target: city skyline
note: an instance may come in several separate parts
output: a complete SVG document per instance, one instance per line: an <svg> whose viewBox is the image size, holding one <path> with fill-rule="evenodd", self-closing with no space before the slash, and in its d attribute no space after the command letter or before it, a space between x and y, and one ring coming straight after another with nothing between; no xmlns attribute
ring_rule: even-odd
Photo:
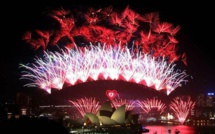
<svg viewBox="0 0 215 134"><path fill-rule="evenodd" d="M207 28L207 24L203 18L203 20L199 18L200 14L210 14L210 9L209 8L205 11L198 11L198 7L191 8L184 2L178 3L181 8L177 7L173 7L174 3L169 2L170 6L167 6L165 2L164 3L155 1L151 2L146 2L147 4L142 7L138 7L139 2L135 3L130 2L121 4L122 3L114 3L109 0L106 4L98 2L98 6L111 5L115 8L119 7L123 9L128 5L133 9L144 13L148 10L153 11L158 11L160 15L162 20L176 24L181 26L181 30L179 32L177 36L179 41L179 48L186 52L187 56L187 61L188 65L185 68L188 73L192 77L187 84L175 90L173 93L176 92L180 93L180 91L186 93L186 91L190 92L209 91L215 91L215 80L214 63L213 56L214 56L212 47L213 45L212 39L214 38L209 34L210 30ZM52 6L63 7L67 8L75 5L72 1L68 1L56 4L57 3L50 3L50 5L43 4L38 1L34 6L29 4L25 7L24 5L14 6L8 6L12 10L14 14L5 13L9 19L5 22L8 29L4 33L3 39L4 45L8 51L9 50L7 54L2 56L1 69L2 72L1 77L1 86L2 84L1 96L9 96L15 93L22 91L33 90L29 88L23 87L23 82L19 80L20 74L19 63L31 61L35 53L27 48L21 40L24 32L37 26L41 26L41 13ZM85 7L95 6L97 4L95 3L86 2L86 5L80 2L77 5ZM42 24L43 28L46 25ZM209 6L207 3L205 6ZM2 53L4 52L2 49ZM146 10L145 12L144 7Z"/></svg>

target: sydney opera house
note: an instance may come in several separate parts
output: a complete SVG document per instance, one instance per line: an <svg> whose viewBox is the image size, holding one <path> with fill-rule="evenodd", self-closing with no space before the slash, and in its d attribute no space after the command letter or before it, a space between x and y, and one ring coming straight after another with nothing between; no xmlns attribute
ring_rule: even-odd
<svg viewBox="0 0 215 134"><path fill-rule="evenodd" d="M136 134L140 133L149 132L149 130L145 128L140 124L138 122L138 114L132 114L132 111L126 111L125 109L125 105L123 105L119 107L116 109L112 108L109 100L102 105L96 114L90 113L85 113L84 118L84 126L83 126L80 128L71 129L71 133L84 132L95 132L122 133Z"/></svg>

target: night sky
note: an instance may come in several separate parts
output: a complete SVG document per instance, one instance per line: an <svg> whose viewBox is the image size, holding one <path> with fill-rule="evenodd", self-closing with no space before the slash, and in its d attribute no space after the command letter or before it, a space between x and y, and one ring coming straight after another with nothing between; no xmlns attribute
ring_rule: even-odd
<svg viewBox="0 0 215 134"><path fill-rule="evenodd" d="M21 40L23 33L28 30L31 30L39 26L44 26L46 25L42 17L43 12L48 9L64 7L68 9L78 6L83 7L106 7L112 5L114 9L117 8L123 9L128 5L132 9L141 14L148 13L152 11L158 11L160 15L160 19L175 24L180 25L181 29L176 36L179 42L180 49L187 53L188 66L184 68L192 78L187 84L180 87L171 93L174 95L186 93L197 93L215 91L215 74L214 67L215 69L214 34L214 8L212 2L207 2L203 1L199 2L174 1L148 0L132 0L129 2L125 2L128 0L61 0L62 2L53 3L55 1L43 0L45 1L37 0L25 2L20 1L16 4L10 1L1 6L7 8L0 12L2 13L1 20L1 36L3 41L1 43L1 56L0 91L0 101L14 99L16 92L25 92L29 94L43 94L40 89L30 88L23 87L24 82L19 80L20 76L19 63L26 63L32 60L35 54L35 52L26 47ZM99 83L95 83L99 86ZM87 90L83 91L83 93Z"/></svg>

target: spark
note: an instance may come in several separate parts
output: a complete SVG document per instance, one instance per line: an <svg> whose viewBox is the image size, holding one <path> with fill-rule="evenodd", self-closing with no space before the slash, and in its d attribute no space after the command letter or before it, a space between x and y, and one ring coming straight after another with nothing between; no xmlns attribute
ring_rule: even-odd
<svg viewBox="0 0 215 134"><path fill-rule="evenodd" d="M176 38L176 34L181 28L179 25L175 26L171 23L167 22L161 22L158 11L144 14L137 13L128 6L121 12L110 7L103 9L88 8L89 10L77 12L73 12L69 10L60 9L54 10L47 14L49 17L53 18L51 24L51 29L37 29L32 31L28 31L24 34L22 39L35 51L41 50L44 54L42 58L36 57L34 63L24 64L19 65L25 69L22 73L20 79L27 79L30 83L23 85L29 87L38 87L50 93L52 89L56 89L60 90L66 85L74 85L83 82L102 80L122 80L130 82L134 82L158 90L166 90L166 94L168 95L178 87L187 82L186 78L188 77L185 71L182 71L175 68L176 64L173 64L180 59L186 66L187 64L185 54L181 55L177 52L178 48L177 46L178 42ZM47 48L51 48L56 45L61 50L58 52L49 52ZM72 14L74 13L79 13L78 15ZM61 45L65 47L60 47Z"/></svg>
<svg viewBox="0 0 215 134"><path fill-rule="evenodd" d="M123 99L118 99L116 98L112 100L111 103L115 109L116 109L121 106L125 104L126 107L125 108L126 111L131 111L135 106L135 101L131 100Z"/></svg>
<svg viewBox="0 0 215 134"><path fill-rule="evenodd" d="M89 112L90 113L96 114L99 108L100 108L99 101L96 101L96 99L91 97L90 98L84 97L86 98L81 98L76 100L76 101L69 100L70 103L75 106L83 118L84 116L84 114Z"/></svg>
<svg viewBox="0 0 215 134"><path fill-rule="evenodd" d="M160 114L162 114L164 111L166 107L166 105L159 100L154 97L153 99L149 99L147 98L146 100L140 101L142 100L137 100L137 105L139 105L142 110L146 113L149 114L147 113L151 113L149 112L153 110L151 109L156 109L156 111Z"/></svg>
<svg viewBox="0 0 215 134"><path fill-rule="evenodd" d="M20 79L26 79L32 81L23 86L32 87L38 87L50 93L52 88L60 90L65 84L70 85L74 85L83 82L102 80L121 80L129 82L134 82L145 86L150 87L159 91L165 88L168 95L174 90L178 87L187 82L186 77L188 76L185 71L175 70L175 64L171 63L167 63L164 58L158 61L154 58L147 54L138 54L134 55L128 47L120 48L115 48L109 47L108 49L105 45L93 46L91 44L91 47L85 48L84 51L82 49L62 51L63 52L52 52L46 51L44 54L43 59L38 57L34 59L35 63L24 64L20 64L20 67L26 69L22 73Z"/></svg>
<svg viewBox="0 0 215 134"><path fill-rule="evenodd" d="M184 123L190 111L194 109L195 105L195 102L191 100L191 97L189 96L188 95L187 99L180 97L176 97L172 100L174 101L171 101L170 106L169 104L170 108L174 111L174 113L178 119L181 124L185 124Z"/></svg>
<svg viewBox="0 0 215 134"><path fill-rule="evenodd" d="M88 44L88 46L91 42L94 46L98 43L105 44L108 46L113 46L120 45L121 47L127 45L131 42L135 42L135 51L139 51L145 53L149 53L158 60L160 57L164 57L169 62L176 61L182 58L181 54L177 53L178 48L171 46L176 46L178 43L176 36L181 27L179 25L175 26L171 23L167 22L161 22L158 12L145 13L141 14L134 11L128 5L123 11L115 10L111 6L103 9L103 8L96 9L91 7L87 10L77 11L79 9L75 9L75 12L61 8L56 10L50 10L50 12L47 12L47 16L54 19L50 22L51 28L46 30L42 29L38 29L24 33L22 38L34 51L38 51L42 49L44 51L55 46L63 46L67 48L72 49L76 47L77 42ZM169 45L172 48L171 53L168 49Z"/></svg>

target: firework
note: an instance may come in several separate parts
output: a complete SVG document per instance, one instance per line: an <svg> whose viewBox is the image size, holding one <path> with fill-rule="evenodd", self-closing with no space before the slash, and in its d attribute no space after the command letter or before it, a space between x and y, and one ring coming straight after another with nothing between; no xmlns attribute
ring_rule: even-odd
<svg viewBox="0 0 215 134"><path fill-rule="evenodd" d="M166 107L166 105L159 100L154 97L153 99L148 99L147 97L147 99L142 101L138 100L137 99L137 103L144 112L148 114L152 109L156 109L156 110L159 114L163 113Z"/></svg>
<svg viewBox="0 0 215 134"><path fill-rule="evenodd" d="M117 109L119 107L125 104L126 107L125 108L126 111L131 111L135 106L134 107L135 101L131 100L129 100L123 99L125 100L121 99L113 99L111 102L112 106Z"/></svg>
<svg viewBox="0 0 215 134"><path fill-rule="evenodd" d="M159 17L159 13L155 12L140 14L131 9L127 6L123 11L115 11L110 5L110 7L98 9L90 8L87 10L80 9L82 10L80 12L77 8L75 11L66 10L62 8L57 10L52 10L47 14L47 18L53 18L49 25L53 26L50 30L38 29L31 31L27 31L23 36L23 40L32 47L35 51L40 50L45 50L48 48L55 46L63 46L67 48L72 49L77 46L75 44L87 45L91 44L95 45L99 43L104 44L108 46L126 46L132 43L134 44L134 52L149 53L158 60L161 56L166 58L164 59L170 62L180 60L186 62L185 54L176 54L178 41L175 37L181 27L178 25L174 26L172 23L166 22L161 22Z"/></svg>
<svg viewBox="0 0 215 134"><path fill-rule="evenodd" d="M171 63L168 64L164 59L157 61L149 55L145 54L144 55L138 54L134 55L130 52L132 51L126 47L117 49L111 47L106 49L106 46L101 47L92 46L87 49L86 47L83 52L81 49L75 50L62 51L61 53L57 52L56 53L47 51L44 55L44 58L35 58L35 63L25 65L20 63L20 67L26 68L22 73L21 79L27 79L32 81L24 86L33 87L38 87L50 93L51 88L61 89L65 83L72 85L82 82L90 81L103 80L121 80L133 82L147 86L155 89L159 91L162 89L166 89L168 95L176 88L188 80L184 79L188 76L185 71L181 72L178 70L174 71L175 64Z"/></svg>
<svg viewBox="0 0 215 134"><path fill-rule="evenodd" d="M35 63L25 64L20 64L20 66L26 69L22 74L21 79L28 79L29 83L23 86L32 87L38 87L50 93L52 88L60 90L66 85L74 85L81 82L101 80L121 80L138 83L158 90L166 90L166 94L168 95L188 80L184 79L188 76L185 71L176 70L175 67L176 66L175 61L181 60L186 66L186 54L177 54L178 42L176 38L176 34L180 30L180 26L174 26L173 24L166 22L161 22L158 13L156 12L147 13L142 15L127 7L121 12L116 11L111 7L98 9L90 8L86 11L75 11L78 15L62 8L58 10L53 10L47 14L49 17L53 18L51 24L56 24L50 30L38 29L32 31L28 31L24 34L23 39L28 44L36 51L43 50L44 54L44 58L35 58ZM49 52L47 49L56 45L60 51L58 52Z"/></svg>
<svg viewBox="0 0 215 134"><path fill-rule="evenodd" d="M99 102L100 101L96 101L95 98L88 98L84 97L86 98L81 98L76 100L76 101L69 100L69 102L73 104L77 109L81 115L83 118L84 116L84 114L88 112L91 113L96 114L96 113L100 107Z"/></svg>
<svg viewBox="0 0 215 134"><path fill-rule="evenodd" d="M192 101L190 96L188 96L187 99L179 97L175 97L173 100L172 102L171 100L170 106L169 104L170 108L174 111L174 113L178 119L181 124L183 124L185 121L189 113L193 108L194 110L195 103L196 102Z"/></svg>

